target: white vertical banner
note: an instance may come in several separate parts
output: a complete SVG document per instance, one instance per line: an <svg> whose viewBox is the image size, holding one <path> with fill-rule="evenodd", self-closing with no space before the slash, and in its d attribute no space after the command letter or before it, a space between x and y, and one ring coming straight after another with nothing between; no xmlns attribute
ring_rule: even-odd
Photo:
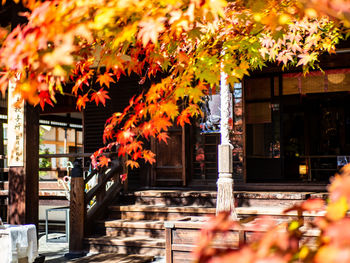
<svg viewBox="0 0 350 263"><path fill-rule="evenodd" d="M14 80L9 81L8 96L8 133L7 131L8 138L7 149L8 167L24 166L24 106L24 102L25 101L21 100L20 94L15 94L16 81Z"/></svg>

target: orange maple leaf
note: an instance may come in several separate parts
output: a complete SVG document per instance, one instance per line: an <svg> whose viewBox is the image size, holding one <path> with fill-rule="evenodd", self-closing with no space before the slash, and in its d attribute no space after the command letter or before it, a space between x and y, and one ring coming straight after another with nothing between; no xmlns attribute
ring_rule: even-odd
<svg viewBox="0 0 350 263"><path fill-rule="evenodd" d="M96 81L96 83L99 82L101 87L104 85L106 85L109 89L110 82L111 82L115 83L114 79L110 76L113 74L106 72L102 75L99 75Z"/></svg>
<svg viewBox="0 0 350 263"><path fill-rule="evenodd" d="M191 124L189 119L189 115L190 114L186 113L183 112L182 114L178 116L177 120L177 124L183 127L185 124L186 123Z"/></svg>
<svg viewBox="0 0 350 263"><path fill-rule="evenodd" d="M133 141L133 137L135 136L135 133L134 133L129 129L125 131L119 131L117 135L117 141L121 144L125 144L129 142Z"/></svg>
<svg viewBox="0 0 350 263"><path fill-rule="evenodd" d="M135 161L131 160L127 160L126 162L126 166L133 168L131 169L135 168L139 168L139 163Z"/></svg>
<svg viewBox="0 0 350 263"><path fill-rule="evenodd" d="M169 117L173 120L178 114L178 107L175 102L170 102L162 104L161 104L159 108L159 111L163 112Z"/></svg>
<svg viewBox="0 0 350 263"><path fill-rule="evenodd" d="M99 166L104 167L102 166L106 166L107 167L110 161L110 158L107 158L107 157L103 155L103 157L102 155L99 159Z"/></svg>
<svg viewBox="0 0 350 263"><path fill-rule="evenodd" d="M158 134L157 137L159 141L159 142L164 141L167 145L167 140L169 137L167 133L166 132L162 132Z"/></svg>
<svg viewBox="0 0 350 263"><path fill-rule="evenodd" d="M153 125L149 122L145 123L141 128L141 131L143 135L147 140L149 136L154 136L156 132L156 131Z"/></svg>
<svg viewBox="0 0 350 263"><path fill-rule="evenodd" d="M110 99L110 98L107 94L109 93L102 88L97 92L94 92L91 96L91 101L95 100L96 105L98 105L100 101L105 107L105 101L106 99Z"/></svg>
<svg viewBox="0 0 350 263"><path fill-rule="evenodd" d="M113 138L114 132L114 126L111 124L109 124L105 126L103 134L103 142L106 143L107 141L108 140Z"/></svg>
<svg viewBox="0 0 350 263"><path fill-rule="evenodd" d="M138 152L137 151L142 149L142 145L144 143L140 141L132 141L128 146L129 149L134 152Z"/></svg>
<svg viewBox="0 0 350 263"><path fill-rule="evenodd" d="M89 94L86 94L83 96L79 95L79 96L76 103L76 109L77 107L80 112L82 107L84 110L86 106L86 102L90 101L89 100L88 95Z"/></svg>
<svg viewBox="0 0 350 263"><path fill-rule="evenodd" d="M155 163L156 161L154 157L155 157L155 155L152 151L148 150L144 150L142 153L143 155L143 159L144 157L145 161L150 163L151 164Z"/></svg>
<svg viewBox="0 0 350 263"><path fill-rule="evenodd" d="M152 119L152 122L157 131L160 132L163 130L166 131L168 130L168 127L172 126L172 124L169 120L169 118L165 117L156 117Z"/></svg>

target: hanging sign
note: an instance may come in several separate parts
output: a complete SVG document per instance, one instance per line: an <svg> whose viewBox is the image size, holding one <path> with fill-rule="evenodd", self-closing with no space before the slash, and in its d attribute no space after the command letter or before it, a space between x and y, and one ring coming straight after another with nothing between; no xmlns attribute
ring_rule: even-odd
<svg viewBox="0 0 350 263"><path fill-rule="evenodd" d="M14 80L9 82L8 97L8 133L7 131L8 137L7 149L8 163L8 167L24 166L24 133L23 135L24 129L24 103L21 99L20 95L15 93L16 84Z"/></svg>

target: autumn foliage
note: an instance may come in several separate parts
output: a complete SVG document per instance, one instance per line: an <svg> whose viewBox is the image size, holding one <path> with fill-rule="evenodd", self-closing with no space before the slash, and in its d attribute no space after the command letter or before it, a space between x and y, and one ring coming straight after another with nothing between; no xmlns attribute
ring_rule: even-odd
<svg viewBox="0 0 350 263"><path fill-rule="evenodd" d="M317 67L318 57L325 52L331 53L335 51L335 45L347 34L345 12L342 1L333 1L342 12L332 13L330 8L321 9L312 1L238 1L230 2L223 0L156 0L79 0L41 1L25 0L23 2L31 11L24 14L29 22L6 33L4 29L0 29L0 91L5 95L8 79L16 79L18 92L29 102L43 106L55 104L55 95L63 92L63 84L72 83L71 94L77 98L76 108L83 111L87 103L105 104L109 98L108 91L112 82L117 88L120 77L137 74L142 84L147 79L156 80L148 90L140 91L140 95L132 98L128 107L122 112L114 113L107 121L103 137L106 146L94 154L92 163L104 165L108 162L100 157L103 151L108 151L118 145L118 156L128 156L127 166L138 167L140 158L151 164L155 161L154 154L144 147L143 141L153 136L159 141L167 142L169 126L190 124L192 119L202 114L199 105L204 95L217 92L220 84L220 72L224 71L228 76L227 82L231 85L238 82L252 70L262 68L269 62L277 63L283 67L300 66L305 71ZM331 15L331 19L322 15Z"/></svg>
<svg viewBox="0 0 350 263"><path fill-rule="evenodd" d="M243 224L238 222L231 221L229 217L229 213L223 213L212 219L205 226L202 230L199 240L199 244L194 253L197 262L206 263L222 263L227 262L256 263L271 262L276 263L299 262L332 263L341 263L350 262L350 218L347 213L350 205L350 166L348 165L341 170L332 180L332 182L328 188L329 192L328 204L326 205L324 200L320 199L310 199L300 204L287 209L285 213L292 211L296 211L299 216L296 220L279 222L271 218L259 218L254 220L255 224L250 225L250 230L255 232L252 243L246 244L242 244L235 250L233 246L221 247L218 248L213 246L213 242L217 236L224 237L233 228L242 230L247 227L248 223ZM316 212L324 216L319 216L311 223L306 224L302 216L305 212L311 213ZM312 240L303 235L310 228L319 232L318 237ZM225 238L220 241L223 243Z"/></svg>

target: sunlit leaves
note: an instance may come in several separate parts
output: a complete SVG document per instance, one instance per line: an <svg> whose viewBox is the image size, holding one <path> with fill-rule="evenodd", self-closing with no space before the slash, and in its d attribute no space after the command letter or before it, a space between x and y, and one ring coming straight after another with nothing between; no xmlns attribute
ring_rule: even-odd
<svg viewBox="0 0 350 263"><path fill-rule="evenodd" d="M80 112L83 108L84 110L86 106L86 103L90 101L88 97L88 94L86 94L82 96L80 94L79 96L76 103L76 106L79 110Z"/></svg>
<svg viewBox="0 0 350 263"><path fill-rule="evenodd" d="M164 142L167 144L167 139L168 141L169 137L167 134L168 133L162 132L158 134L157 137L158 141L161 142L163 141Z"/></svg>
<svg viewBox="0 0 350 263"><path fill-rule="evenodd" d="M106 103L106 99L110 99L109 95L108 97L108 93L109 92L105 91L102 87L99 91L92 93L90 101L95 101L96 105L100 104L99 103L103 104L104 107Z"/></svg>
<svg viewBox="0 0 350 263"><path fill-rule="evenodd" d="M98 81L101 87L104 85L108 87L108 89L111 82L115 83L115 82L112 77L112 74L106 72L106 73L99 75L96 81L97 83Z"/></svg>
<svg viewBox="0 0 350 263"><path fill-rule="evenodd" d="M38 96L39 96L40 100L40 102L39 102L42 109L43 111L45 104L48 104L52 106L52 107L54 106L52 102L50 94L48 90L43 90L45 91L41 91Z"/></svg>
<svg viewBox="0 0 350 263"><path fill-rule="evenodd" d="M332 52L343 32L339 26L328 19L309 16L313 12L307 11L307 19L303 18L302 6L292 1L238 1L228 2L224 0L206 1L164 0L118 1L63 0L38 2L32 12L28 14L28 23L13 30L9 35L0 29L0 38L7 36L0 48L0 89L4 95L7 85L7 80L19 73L18 90L26 100L34 104L39 102L42 107L53 100L55 92L63 92L62 83L72 83L71 93L77 98L76 109L83 110L88 102L105 105L109 96L106 90L123 76L136 74L142 91L138 97L132 99L123 112L113 115L105 127L103 139L108 145L107 150L118 144L118 155L127 155L132 162L150 156L142 154L144 145L135 143L153 137L160 141L168 141L167 131L174 123L183 126L191 123L192 119L202 115L199 105L205 95L219 91L221 71L227 73L227 82L232 86L246 76L253 70L262 68L267 62L280 63L283 67L302 66L306 72L309 67L316 67L319 55L325 52ZM130 163L129 167L136 167Z"/></svg>
<svg viewBox="0 0 350 263"><path fill-rule="evenodd" d="M158 35L162 32L163 32L165 28L164 25L164 21L167 20L163 17L154 18L150 17L151 18L146 19L139 24L140 30L138 34L138 36L141 40L144 47L151 41L152 43L156 43L158 39Z"/></svg>
<svg viewBox="0 0 350 263"><path fill-rule="evenodd" d="M132 169L135 168L139 168L140 164L139 166L139 163L133 160L127 160L126 162L126 166L132 168Z"/></svg>
<svg viewBox="0 0 350 263"><path fill-rule="evenodd" d="M135 135L135 133L130 130L125 130L127 131L119 131L117 134L117 138L118 142L122 143L120 144L125 144L129 142L133 141L133 139Z"/></svg>
<svg viewBox="0 0 350 263"><path fill-rule="evenodd" d="M148 150L144 150L142 153L143 157L147 163L148 162L150 164L156 163L155 162L155 154L152 152Z"/></svg>
<svg viewBox="0 0 350 263"><path fill-rule="evenodd" d="M103 155L99 157L99 163L100 167L106 166L107 168L110 161L110 158L107 158L107 157Z"/></svg>

